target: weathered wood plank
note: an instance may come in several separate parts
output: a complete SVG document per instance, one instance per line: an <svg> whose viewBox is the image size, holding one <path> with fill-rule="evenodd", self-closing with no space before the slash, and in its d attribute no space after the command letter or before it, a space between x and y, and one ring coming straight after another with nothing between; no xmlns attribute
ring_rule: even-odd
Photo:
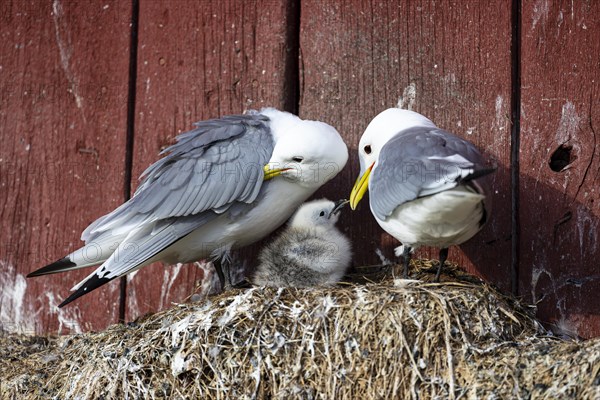
<svg viewBox="0 0 600 400"><path fill-rule="evenodd" d="M324 119L338 128L351 148L351 158L345 170L321 193L330 197L343 197L348 195L359 168L356 149L360 137L369 121L379 112L402 102L404 106L425 114L440 126L472 141L497 162L499 168L494 177L494 213L491 221L478 236L458 249L451 249L449 260L459 262L505 289L510 290L510 112L510 55L511 17L510 2L382 2L372 1L337 3L304 0L301 9L301 43L302 57L301 116ZM380 248L389 259L393 257L393 248L399 244L381 230L370 215L368 203L363 202L359 211L342 215L341 223L356 247L354 265L372 264L380 261L374 252ZM437 258L437 252L423 251L419 255Z"/></svg>
<svg viewBox="0 0 600 400"><path fill-rule="evenodd" d="M585 337L599 336L600 332L600 308L596 299L600 286L598 263L600 256L599 230L600 212L600 137L600 44L598 33L600 29L600 3L584 1L523 2L522 27L522 85L520 217L521 221L521 293L538 304L538 315L544 321L555 324L566 332L574 332Z"/></svg>
<svg viewBox="0 0 600 400"><path fill-rule="evenodd" d="M84 271L25 280L24 276L33 270L57 259L80 246L80 232L93 220L123 201L123 167L129 51L129 2L109 1L80 4L59 1L47 2L14 0L0 2L0 124L1 128L0 166L0 328L41 333L59 331L64 332L103 328L117 319L118 292L113 284L60 311L55 306L68 295L70 287L90 272Z"/></svg>
<svg viewBox="0 0 600 400"><path fill-rule="evenodd" d="M156 160L158 152L165 146L171 143L176 135L192 128L192 123L196 121L268 106L281 108L287 104L286 62L288 62L287 32L290 2L254 1L192 1L162 2L146 1L141 3L140 17L136 135L134 150L134 177L139 176L148 165ZM196 265L162 267L157 264L143 269L129 280L127 294L127 319L132 319L149 311L154 311L170 305L172 301L182 301L193 292L194 284L204 278Z"/></svg>

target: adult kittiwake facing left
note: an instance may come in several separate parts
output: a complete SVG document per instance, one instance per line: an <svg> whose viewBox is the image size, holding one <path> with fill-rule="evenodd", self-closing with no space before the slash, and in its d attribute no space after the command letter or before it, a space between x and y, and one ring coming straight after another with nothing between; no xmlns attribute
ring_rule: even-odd
<svg viewBox="0 0 600 400"><path fill-rule="evenodd" d="M73 288L73 293L61 303L61 307L118 277L157 261L169 264L190 262L206 258L227 258L230 251L260 240L284 223L305 200L343 168L348 158L347 147L336 130L324 122L303 120L294 115L267 107L261 111L198 122L193 130L178 136L176 143L163 151L164 157L149 167L142 175L142 181L131 199L110 213L98 219L83 231L82 236L85 246L49 265L31 273L28 277L67 271L100 264L98 268Z"/></svg>
<svg viewBox="0 0 600 400"><path fill-rule="evenodd" d="M464 243L478 232L489 218L491 210L487 183L485 176L496 169L487 166L484 158L473 144L438 127L423 115L407 110L392 108L382 112L372 120L361 137L358 150L360 162L360 174L350 194L350 205L354 210L368 188L371 211L379 225L387 232L402 242L401 253L404 258L404 278L408 278L408 268L411 252L421 246L440 247L440 263L434 280L439 281L440 273L448 253L448 247Z"/></svg>

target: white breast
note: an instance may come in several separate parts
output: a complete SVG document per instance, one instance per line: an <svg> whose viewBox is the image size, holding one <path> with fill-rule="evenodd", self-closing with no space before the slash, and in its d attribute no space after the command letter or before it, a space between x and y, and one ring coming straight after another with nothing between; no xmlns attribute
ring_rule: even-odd
<svg viewBox="0 0 600 400"><path fill-rule="evenodd" d="M270 182L263 197L259 197L259 203L247 213L243 214L236 218L232 218L226 213L216 219L194 231L168 249L170 254L166 257L167 261L177 255L178 262L189 262L208 257L220 249L228 250L242 247L260 240L282 225L293 213L315 190L292 183L283 178L278 178Z"/></svg>
<svg viewBox="0 0 600 400"><path fill-rule="evenodd" d="M380 226L387 232L405 245L415 248L426 246L445 248L463 243L475 235L480 229L480 223L483 216L483 201L485 197L470 190L464 186L459 186L453 189L405 203L395 209L393 214L385 220L376 219Z"/></svg>

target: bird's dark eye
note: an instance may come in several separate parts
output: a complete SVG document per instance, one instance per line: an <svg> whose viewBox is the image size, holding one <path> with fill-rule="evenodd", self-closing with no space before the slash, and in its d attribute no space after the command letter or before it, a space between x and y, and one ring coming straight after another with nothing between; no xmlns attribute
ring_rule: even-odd
<svg viewBox="0 0 600 400"><path fill-rule="evenodd" d="M370 145L366 145L364 148L364 150L366 154L370 154L372 150L371 151L371 147Z"/></svg>
<svg viewBox="0 0 600 400"><path fill-rule="evenodd" d="M299 163L303 161L303 157L297 156L293 157L292 156L292 160L295 162L298 162Z"/></svg>
<svg viewBox="0 0 600 400"><path fill-rule="evenodd" d="M325 216L325 211L321 211L319 215L319 216L323 217L321 216Z"/></svg>

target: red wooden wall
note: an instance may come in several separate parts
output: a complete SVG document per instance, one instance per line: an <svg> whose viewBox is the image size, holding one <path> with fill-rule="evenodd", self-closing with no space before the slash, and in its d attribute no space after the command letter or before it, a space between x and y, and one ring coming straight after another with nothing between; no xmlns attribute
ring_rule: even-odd
<svg viewBox="0 0 600 400"><path fill-rule="evenodd" d="M600 40L600 3L587 1L477 2L447 1L368 1L326 2L309 0L253 1L91 1L87 2L6 0L0 3L0 322L2 329L31 332L64 332L100 329L118 320L120 303L124 305L127 321L186 298L203 274L195 264L171 267L152 265L129 277L124 298L116 281L59 311L55 306L88 271L24 280L25 274L78 248L80 232L92 221L120 204L137 185L137 177L178 134L190 128L195 121L269 105L297 112L303 117L323 120L337 127L351 149L350 163L318 196L346 197L358 172L356 145L367 123L381 110L399 104L427 115L439 125L473 141L499 165L494 178L494 216L484 230L469 243L450 251L450 257L507 292L514 288L526 301L538 303L540 320L586 337L600 335L600 311L593 295L600 290L598 222L600 218L598 132L600 124ZM344 213L341 224L356 246L355 265L378 264L377 248L390 259L397 243L376 226L365 203L356 213ZM241 252L251 265L256 248ZM436 252L424 250L420 255L437 257ZM133 75L129 71L132 61L138 62ZM134 113L128 118L128 100Z"/></svg>

